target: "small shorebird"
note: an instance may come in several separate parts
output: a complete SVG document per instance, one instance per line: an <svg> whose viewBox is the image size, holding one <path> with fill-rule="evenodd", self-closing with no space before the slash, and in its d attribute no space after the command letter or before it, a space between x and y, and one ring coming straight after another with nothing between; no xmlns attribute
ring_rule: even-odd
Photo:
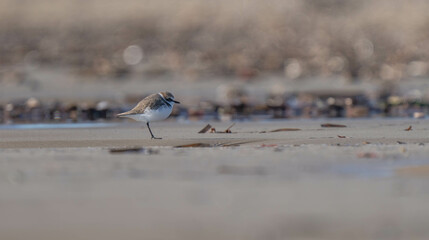
<svg viewBox="0 0 429 240"><path fill-rule="evenodd" d="M165 119L171 114L173 107L174 103L180 104L180 102L174 100L174 96L169 92L161 92L159 93L150 95L139 102L134 108L129 111L122 113L118 114L117 117L124 117L131 118L138 121L146 122L148 128L152 139L162 139L160 138L156 138L153 134L150 128L149 123L155 121L160 121Z"/></svg>

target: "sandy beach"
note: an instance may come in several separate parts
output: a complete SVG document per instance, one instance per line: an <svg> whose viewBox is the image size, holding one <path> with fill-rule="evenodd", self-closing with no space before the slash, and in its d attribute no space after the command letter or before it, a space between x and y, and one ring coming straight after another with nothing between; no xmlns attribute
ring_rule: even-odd
<svg viewBox="0 0 429 240"><path fill-rule="evenodd" d="M150 140L148 130L133 122L81 125L58 125L54 128L46 125L3 125L0 131L0 212L0 239L218 239L428 239L429 210L426 205L429 199L429 121L408 119L334 120L330 119L254 122L236 122L229 133L198 133L208 122L168 122L153 123L152 131L163 140ZM231 123L209 122L218 131L226 130ZM343 124L343 128L322 128L323 123ZM269 131L285 128L299 130L274 132ZM131 147L135 150L121 152Z"/></svg>
<svg viewBox="0 0 429 240"><path fill-rule="evenodd" d="M84 1L68 0L0 0L0 240L322 240L429 240L429 14L429 1L415 0L354 1L350 0L251 0L185 1L163 0ZM145 124L117 117L136 106L144 112L154 112L154 119L166 114L165 108L144 108L145 97L164 91L170 92L178 102L164 122L149 121L154 135L163 139L152 140Z"/></svg>
<svg viewBox="0 0 429 240"><path fill-rule="evenodd" d="M386 144L398 144L398 142L412 144L429 143L429 121L409 119L334 120L330 119L306 120L299 120L250 122L236 122L231 129L232 133L222 133L233 123L227 122L181 122L177 123L172 121L152 123L155 135L164 138L160 140L151 140L146 125L132 121L120 123L58 124L48 125L44 124L22 125L3 125L0 129L0 148L81 148L94 147L102 148L107 147L154 146L173 147L186 144L209 144L213 146L233 145L238 146L257 146L263 144L290 145L310 144L339 145ZM208 123L220 133L213 133L197 134ZM325 123L345 125L347 127L320 127ZM404 131L411 125L411 131ZM270 132L279 129L285 131Z"/></svg>

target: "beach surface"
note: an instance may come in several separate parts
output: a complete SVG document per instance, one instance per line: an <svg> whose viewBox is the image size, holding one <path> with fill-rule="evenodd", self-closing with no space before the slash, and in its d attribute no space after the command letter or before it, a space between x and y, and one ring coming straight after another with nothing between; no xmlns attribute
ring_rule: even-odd
<svg viewBox="0 0 429 240"><path fill-rule="evenodd" d="M0 239L11 239L193 239L429 239L429 207L429 119L363 119L357 120L321 119L314 120L265 121L259 122L237 122L230 128L231 133L223 132L233 123L225 122L179 122L169 121L151 124L152 132L163 140L151 140L148 130L141 124L130 122L84 124L30 125L0 125ZM197 133L209 123L218 133ZM345 126L321 127L326 123Z"/></svg>

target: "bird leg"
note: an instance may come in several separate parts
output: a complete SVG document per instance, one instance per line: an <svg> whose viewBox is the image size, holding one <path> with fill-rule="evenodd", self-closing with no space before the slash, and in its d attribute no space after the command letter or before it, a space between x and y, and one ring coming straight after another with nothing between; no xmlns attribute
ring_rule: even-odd
<svg viewBox="0 0 429 240"><path fill-rule="evenodd" d="M150 128L149 123L150 122L147 122L147 126L151 135L151 138L154 139L161 139L163 138L158 138L154 136Z"/></svg>

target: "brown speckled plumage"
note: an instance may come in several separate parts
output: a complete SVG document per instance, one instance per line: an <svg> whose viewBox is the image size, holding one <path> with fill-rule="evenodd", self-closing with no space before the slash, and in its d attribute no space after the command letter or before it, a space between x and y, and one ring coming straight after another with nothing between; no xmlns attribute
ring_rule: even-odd
<svg viewBox="0 0 429 240"><path fill-rule="evenodd" d="M143 114L144 112L148 107L154 110L155 110L161 107L165 104L169 104L157 93L156 94L152 94L148 96L142 100L132 109L131 110L117 115L119 117L123 116L139 114ZM174 96L169 92L159 92L164 96L165 100L170 98L174 99Z"/></svg>

